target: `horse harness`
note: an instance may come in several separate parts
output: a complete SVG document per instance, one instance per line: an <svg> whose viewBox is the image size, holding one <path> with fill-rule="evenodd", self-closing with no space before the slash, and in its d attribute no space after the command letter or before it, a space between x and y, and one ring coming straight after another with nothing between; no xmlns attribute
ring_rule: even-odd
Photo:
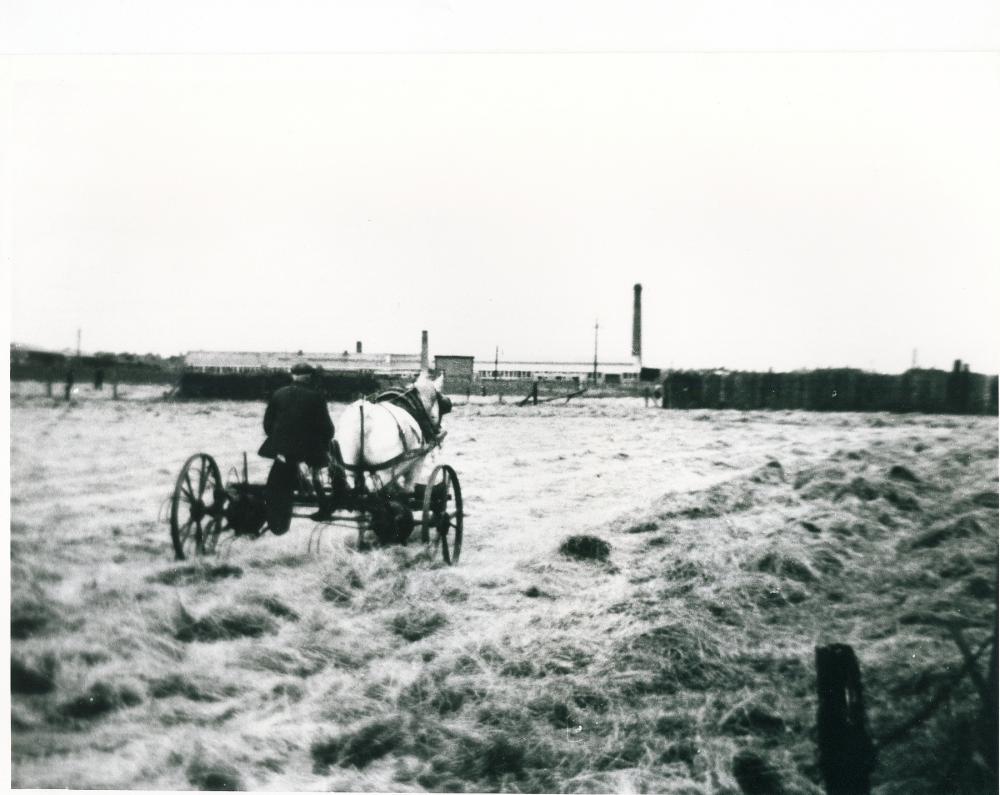
<svg viewBox="0 0 1000 795"><path fill-rule="evenodd" d="M402 409L412 416L417 423L425 439L430 441L430 447L439 446L448 432L436 428L432 419L421 401L417 389L411 387L405 390L391 389L378 394L371 402L376 403L388 402ZM377 465L351 465L338 461L341 466L350 471L376 471L391 468L408 459L424 455L427 450L407 450L405 434L402 426L394 416L403 450L399 455ZM438 394L436 398L440 414L451 411L451 400ZM364 414L362 409L362 439L363 433ZM338 449L336 458L340 458Z"/></svg>

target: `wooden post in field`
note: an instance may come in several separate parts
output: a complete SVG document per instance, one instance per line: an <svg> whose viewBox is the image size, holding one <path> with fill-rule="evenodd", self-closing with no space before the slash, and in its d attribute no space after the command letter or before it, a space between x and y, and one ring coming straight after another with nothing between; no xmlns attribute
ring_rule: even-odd
<svg viewBox="0 0 1000 795"><path fill-rule="evenodd" d="M870 791L870 775L876 763L876 751L868 732L859 665L853 649L844 643L815 648L818 699L817 718L819 764L828 795L868 795Z"/></svg>
<svg viewBox="0 0 1000 795"><path fill-rule="evenodd" d="M46 396L51 398L52 394L52 380L50 375L46 380Z"/></svg>

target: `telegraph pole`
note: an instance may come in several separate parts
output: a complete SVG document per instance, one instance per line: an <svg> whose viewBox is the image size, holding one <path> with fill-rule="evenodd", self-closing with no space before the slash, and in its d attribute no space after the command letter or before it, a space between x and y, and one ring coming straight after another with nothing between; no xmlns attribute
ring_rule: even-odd
<svg viewBox="0 0 1000 795"><path fill-rule="evenodd" d="M593 380L595 387L597 383L598 369L598 334L599 324L597 319L595 319L595 324L594 328L595 332L594 339L594 349L593 372Z"/></svg>

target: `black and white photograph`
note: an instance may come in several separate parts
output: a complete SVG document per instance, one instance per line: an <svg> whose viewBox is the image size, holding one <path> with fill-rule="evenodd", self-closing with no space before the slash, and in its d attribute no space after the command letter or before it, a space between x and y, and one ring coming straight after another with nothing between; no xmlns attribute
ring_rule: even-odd
<svg viewBox="0 0 1000 795"><path fill-rule="evenodd" d="M1000 9L984 2L730 2L397 0L370 2L0 0L0 254L9 300L9 708L10 787L23 789L391 792L973 795L998 792L998 381L1000 344Z"/></svg>

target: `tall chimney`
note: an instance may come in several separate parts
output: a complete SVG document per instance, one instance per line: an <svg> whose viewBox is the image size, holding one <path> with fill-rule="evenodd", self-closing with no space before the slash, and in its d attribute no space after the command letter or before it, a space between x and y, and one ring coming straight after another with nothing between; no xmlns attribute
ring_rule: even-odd
<svg viewBox="0 0 1000 795"><path fill-rule="evenodd" d="M429 370L429 368L428 332L424 329L421 333L421 369L424 370Z"/></svg>
<svg viewBox="0 0 1000 795"><path fill-rule="evenodd" d="M362 342L357 340L356 345L356 353L361 355L362 351Z"/></svg>
<svg viewBox="0 0 1000 795"><path fill-rule="evenodd" d="M641 334L642 327L641 316L641 299L642 285L637 283L634 287L633 320L632 329L632 353L633 359L636 365L641 367L642 357Z"/></svg>

